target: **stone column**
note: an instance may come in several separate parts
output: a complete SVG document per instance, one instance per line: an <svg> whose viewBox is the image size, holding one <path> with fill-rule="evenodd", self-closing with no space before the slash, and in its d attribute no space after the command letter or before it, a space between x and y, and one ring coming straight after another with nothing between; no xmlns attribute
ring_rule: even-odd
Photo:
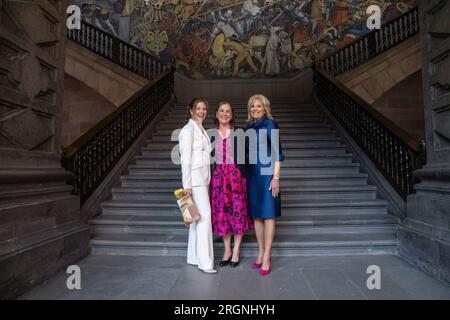
<svg viewBox="0 0 450 320"><path fill-rule="evenodd" d="M420 181L415 187L416 193L407 198L407 217L400 228L399 233L400 254L411 263L446 283L450 285L450 19L450 1L442 0L421 1L420 6L423 87L424 99L427 157L427 164L414 174Z"/></svg>
<svg viewBox="0 0 450 320"><path fill-rule="evenodd" d="M81 223L79 199L71 194L71 188L65 182L69 176L60 165L59 143L60 139L60 124L64 83L64 67L67 0L33 0L25 1L3 0L0 3L0 298L14 298L85 256L89 253L89 230L87 225Z"/></svg>

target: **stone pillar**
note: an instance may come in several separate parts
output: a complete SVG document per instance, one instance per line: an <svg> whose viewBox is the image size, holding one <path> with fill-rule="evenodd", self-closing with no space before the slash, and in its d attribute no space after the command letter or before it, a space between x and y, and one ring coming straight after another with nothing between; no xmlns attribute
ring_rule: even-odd
<svg viewBox="0 0 450 320"><path fill-rule="evenodd" d="M414 174L421 181L415 187L416 193L407 198L407 217L400 228L399 233L400 254L411 263L450 285L450 32L450 1L442 0L422 1L420 7L423 89L424 96L427 162L426 166Z"/></svg>
<svg viewBox="0 0 450 320"><path fill-rule="evenodd" d="M65 182L69 176L60 165L59 143L64 79L64 65L66 30L66 0L33 0L25 1L3 0L0 3L0 298L14 298L40 283L69 265L74 263L89 253L89 230L87 225L81 223L79 198L71 194L71 188Z"/></svg>

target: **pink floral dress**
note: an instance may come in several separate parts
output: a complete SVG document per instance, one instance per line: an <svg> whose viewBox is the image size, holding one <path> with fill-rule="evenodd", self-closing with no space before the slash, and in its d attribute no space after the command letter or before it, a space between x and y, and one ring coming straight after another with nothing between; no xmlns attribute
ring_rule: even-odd
<svg viewBox="0 0 450 320"><path fill-rule="evenodd" d="M231 147L230 139L221 137L220 132L218 132L215 148L216 165L212 172L210 187L211 191L212 227L215 235L224 236L230 233L237 235L243 234L248 230L253 228L253 221L247 212L247 193L246 178L234 162Z"/></svg>

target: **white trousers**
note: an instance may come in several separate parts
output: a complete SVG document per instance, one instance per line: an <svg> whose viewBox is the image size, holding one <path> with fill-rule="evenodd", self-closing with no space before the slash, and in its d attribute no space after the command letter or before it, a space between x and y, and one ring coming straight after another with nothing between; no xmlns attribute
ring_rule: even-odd
<svg viewBox="0 0 450 320"><path fill-rule="evenodd" d="M212 269L214 266L213 239L211 219L211 210L209 196L209 186L199 186L197 187L192 187L192 192L193 200L198 209L201 219L194 223L190 224L189 232L187 256L187 264L197 265L199 269L204 270Z"/></svg>

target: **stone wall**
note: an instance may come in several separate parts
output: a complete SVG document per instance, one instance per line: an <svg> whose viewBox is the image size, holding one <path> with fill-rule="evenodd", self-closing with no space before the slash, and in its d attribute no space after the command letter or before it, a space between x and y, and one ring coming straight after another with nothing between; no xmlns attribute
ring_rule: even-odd
<svg viewBox="0 0 450 320"><path fill-rule="evenodd" d="M92 52L68 40L66 48L66 56L65 71L67 74L83 83L110 101L116 106L120 105L141 88L149 81Z"/></svg>
<svg viewBox="0 0 450 320"><path fill-rule="evenodd" d="M66 74L65 77L65 86L63 102L62 127L61 145L65 146L69 145L86 132L106 116L113 111L116 107L113 103L80 81Z"/></svg>
<svg viewBox="0 0 450 320"><path fill-rule="evenodd" d="M349 71L336 78L340 81L368 103L372 104L384 94L396 85L421 69L421 50L418 34L391 49L372 59L368 62Z"/></svg>
<svg viewBox="0 0 450 320"><path fill-rule="evenodd" d="M61 122L64 79L64 67L66 35L65 21L67 4L66 0L14 1L0 1L0 192L0 299L12 299L44 281L90 253L89 226L81 222L79 198L71 194L71 187L65 183L70 176L61 166L58 146L61 141Z"/></svg>
<svg viewBox="0 0 450 320"><path fill-rule="evenodd" d="M416 138L424 140L425 139L424 116L424 106L422 84L422 72L420 71L413 74L394 86L375 101L373 105L375 108L391 120Z"/></svg>
<svg viewBox="0 0 450 320"><path fill-rule="evenodd" d="M227 100L235 104L247 104L248 100L251 95L260 93L266 95L271 102L279 104L286 103L300 103L310 101L313 87L313 74L311 69L307 69L291 78L278 79L234 79L198 80L193 80L181 74L176 73L175 80L175 93L178 104L187 105L194 97L205 98L213 105L223 100Z"/></svg>
<svg viewBox="0 0 450 320"><path fill-rule="evenodd" d="M416 171L414 175L420 182L414 186L416 193L410 195L407 200L407 216L400 226L398 235L399 239L400 254L408 262L418 267L444 282L450 285L450 54L450 37L449 31L450 2L439 0L421 1L419 9L421 25L420 25L423 71L423 91L425 110L427 164L421 169Z"/></svg>

